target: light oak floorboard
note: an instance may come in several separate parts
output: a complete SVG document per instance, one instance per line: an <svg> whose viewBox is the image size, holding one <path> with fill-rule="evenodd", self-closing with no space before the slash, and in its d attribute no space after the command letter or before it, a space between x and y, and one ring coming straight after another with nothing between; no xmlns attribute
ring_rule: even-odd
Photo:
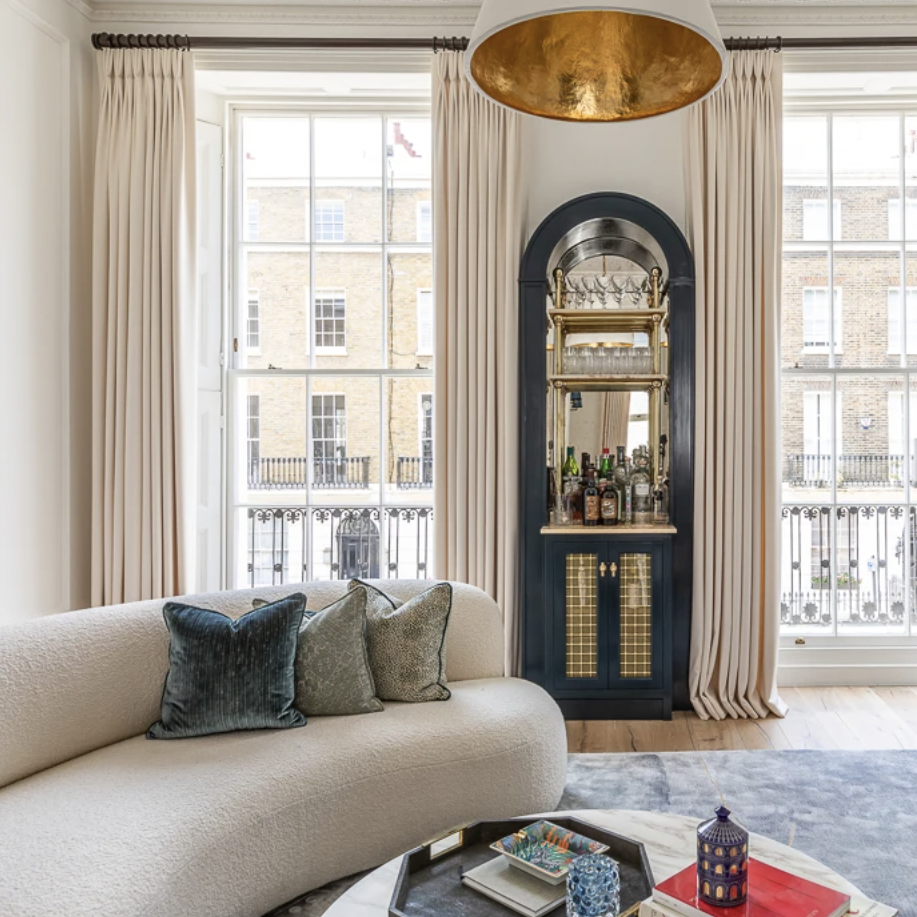
<svg viewBox="0 0 917 917"><path fill-rule="evenodd" d="M780 693L791 709L786 719L703 721L692 712L676 712L671 722L649 721L572 721L567 723L568 746L572 753L606 753L737 750L790 750L794 749L857 750L917 749L917 687L852 687L818 688L783 688Z"/></svg>

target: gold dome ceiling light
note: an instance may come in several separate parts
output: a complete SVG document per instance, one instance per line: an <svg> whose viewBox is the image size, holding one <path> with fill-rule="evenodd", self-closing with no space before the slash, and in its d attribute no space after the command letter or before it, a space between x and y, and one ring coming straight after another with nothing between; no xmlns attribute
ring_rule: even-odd
<svg viewBox="0 0 917 917"><path fill-rule="evenodd" d="M633 0L590 6L571 0L484 0L467 52L467 75L482 93L503 105L528 114L565 121L610 122L641 119L671 112L697 103L714 91L724 81L728 66L725 46L708 0Z"/></svg>

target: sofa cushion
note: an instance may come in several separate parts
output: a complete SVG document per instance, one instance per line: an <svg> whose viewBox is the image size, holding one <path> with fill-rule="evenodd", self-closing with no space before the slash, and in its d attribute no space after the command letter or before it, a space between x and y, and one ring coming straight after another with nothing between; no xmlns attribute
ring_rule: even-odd
<svg viewBox="0 0 917 917"><path fill-rule="evenodd" d="M170 635L169 668L163 693L161 719L149 728L148 737L154 739L187 738L241 730L283 729L304 726L307 719L294 705L296 690L295 667L299 633L306 602L305 594L297 594L234 619L218 612L173 602L166 603L163 614Z"/></svg>
<svg viewBox="0 0 917 917"><path fill-rule="evenodd" d="M548 811L557 805L565 783L566 745L563 719L554 701L536 685L511 678L452 683L453 699L447 704L389 704L380 716L312 719L306 729L264 733L235 733L182 742L153 743L137 737L96 751L9 786L0 793L0 909L5 917L206 917L256 917L312 889L349 874L381 864L416 845L467 822Z"/></svg>
<svg viewBox="0 0 917 917"><path fill-rule="evenodd" d="M308 716L344 716L383 711L383 705L377 696L366 647L366 622L367 588L361 587L349 592L336 602L305 620L300 631L295 667L297 708Z"/></svg>
<svg viewBox="0 0 917 917"><path fill-rule="evenodd" d="M363 588L367 591L367 639L370 661L378 695L385 701L420 702L449 700L450 692L446 685L445 638L452 605L452 586L447 583L437 584L406 602L390 596L380 589L354 579L350 585L351 590Z"/></svg>

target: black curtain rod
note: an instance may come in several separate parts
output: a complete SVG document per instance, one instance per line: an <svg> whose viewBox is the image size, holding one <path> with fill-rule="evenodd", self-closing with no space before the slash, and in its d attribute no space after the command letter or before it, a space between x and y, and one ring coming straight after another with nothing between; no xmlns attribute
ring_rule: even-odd
<svg viewBox="0 0 917 917"><path fill-rule="evenodd" d="M328 38L271 38L205 37L181 35L130 35L106 33L95 33L91 39L93 47L98 50L109 48L144 48L190 50L286 49L313 50L375 49L430 50L435 52L468 50L469 38L397 39L351 38L346 39Z"/></svg>
<svg viewBox="0 0 917 917"><path fill-rule="evenodd" d="M94 33L92 37L92 46L98 50L109 48L145 48L191 50L237 50L241 49L334 50L355 49L400 50L465 51L470 43L468 38L399 39L377 38L305 38L209 37L178 35L132 35L105 33ZM842 38L729 38L724 41L728 50L771 50L776 51L800 49L812 50L917 48L917 37L890 37Z"/></svg>

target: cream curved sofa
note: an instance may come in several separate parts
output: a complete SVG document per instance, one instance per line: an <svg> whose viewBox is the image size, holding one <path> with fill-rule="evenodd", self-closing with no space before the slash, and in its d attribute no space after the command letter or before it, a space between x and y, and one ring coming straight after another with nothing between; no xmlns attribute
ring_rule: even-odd
<svg viewBox="0 0 917 917"><path fill-rule="evenodd" d="M0 628L0 915L17 917L256 917L324 883L379 864L461 823L554 809L565 783L566 745L562 717L551 697L530 682L504 678L501 611L482 591L456 584L446 645L451 701L417 705L387 704L383 713L343 718L312 718L305 728L279 732L242 733L179 741L149 741L142 734L157 717L168 663L168 637L158 601L63 614ZM191 597L187 600L236 616L251 607L252 596L274 599L302 589L314 610L341 596L345 583L311 584ZM408 599L429 584L391 581L380 585L392 594Z"/></svg>

